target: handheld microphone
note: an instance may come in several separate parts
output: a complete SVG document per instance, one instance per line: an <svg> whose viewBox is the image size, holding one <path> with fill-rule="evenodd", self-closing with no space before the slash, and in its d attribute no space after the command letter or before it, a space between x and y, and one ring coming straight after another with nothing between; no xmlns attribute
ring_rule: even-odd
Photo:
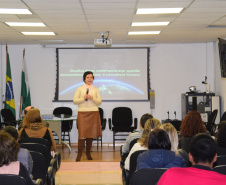
<svg viewBox="0 0 226 185"><path fill-rule="evenodd" d="M89 92L89 88L87 88L86 92L87 96ZM87 101L87 98L84 100Z"/></svg>

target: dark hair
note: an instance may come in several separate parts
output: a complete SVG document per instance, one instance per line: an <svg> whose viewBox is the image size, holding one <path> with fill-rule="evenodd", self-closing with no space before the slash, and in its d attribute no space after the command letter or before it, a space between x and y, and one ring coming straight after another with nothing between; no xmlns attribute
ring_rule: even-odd
<svg viewBox="0 0 226 185"><path fill-rule="evenodd" d="M2 130L8 133L9 134L16 140L18 139L18 133L17 129L13 126L7 126L2 129Z"/></svg>
<svg viewBox="0 0 226 185"><path fill-rule="evenodd" d="M223 121L219 123L218 127L217 142L217 146L226 148L226 121Z"/></svg>
<svg viewBox="0 0 226 185"><path fill-rule="evenodd" d="M150 114L147 113L143 115L140 120L141 125L144 129L145 124L148 119L149 119L154 117Z"/></svg>
<svg viewBox="0 0 226 185"><path fill-rule="evenodd" d="M13 137L9 134L4 131L0 131L0 167L4 165L8 165L12 162L17 160L17 156L19 149L19 145Z"/></svg>
<svg viewBox="0 0 226 185"><path fill-rule="evenodd" d="M170 150L171 148L171 143L168 135L166 131L165 131L161 129L158 128L154 129L154 130L150 132L148 146L149 149L163 149Z"/></svg>
<svg viewBox="0 0 226 185"><path fill-rule="evenodd" d="M181 136L186 137L192 137L199 133L205 133L206 131L206 127L205 127L200 114L198 111L189 111L186 115L182 121L180 129Z"/></svg>
<svg viewBox="0 0 226 185"><path fill-rule="evenodd" d="M216 144L214 140L210 135L204 133L200 133L196 135L192 138L192 139L190 143L189 150L189 151L193 157L195 163L202 162L207 162L211 163L213 160L216 154Z"/></svg>
<svg viewBox="0 0 226 185"><path fill-rule="evenodd" d="M94 81L94 76L92 71L86 71L83 75L83 80L85 83L86 76L90 74L92 74L93 78Z"/></svg>

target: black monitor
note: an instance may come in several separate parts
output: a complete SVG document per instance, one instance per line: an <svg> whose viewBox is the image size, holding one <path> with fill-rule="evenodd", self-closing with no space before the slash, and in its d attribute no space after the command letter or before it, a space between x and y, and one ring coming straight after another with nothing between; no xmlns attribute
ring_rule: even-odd
<svg viewBox="0 0 226 185"><path fill-rule="evenodd" d="M226 78L226 40L219 38L218 37L219 43L219 56L220 60L221 72L221 77L222 77Z"/></svg>

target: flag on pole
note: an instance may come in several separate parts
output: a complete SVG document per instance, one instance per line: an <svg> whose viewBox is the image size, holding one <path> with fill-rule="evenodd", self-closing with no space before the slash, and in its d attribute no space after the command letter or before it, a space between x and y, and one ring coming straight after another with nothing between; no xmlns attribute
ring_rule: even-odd
<svg viewBox="0 0 226 185"><path fill-rule="evenodd" d="M24 48L23 55L23 61L21 79L21 110L23 111L27 106L31 106L30 90L29 86L28 75L26 63L25 58L25 50Z"/></svg>
<svg viewBox="0 0 226 185"><path fill-rule="evenodd" d="M10 61L8 52L7 45L6 46L6 61L7 59L6 64L6 84L5 101L5 107L6 109L10 109L15 117L16 119L15 103L14 97L13 86L12 80L11 73Z"/></svg>

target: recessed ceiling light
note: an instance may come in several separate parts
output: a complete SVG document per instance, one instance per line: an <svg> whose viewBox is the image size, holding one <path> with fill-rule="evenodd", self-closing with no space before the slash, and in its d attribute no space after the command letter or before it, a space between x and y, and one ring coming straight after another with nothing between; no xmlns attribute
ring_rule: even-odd
<svg viewBox="0 0 226 185"><path fill-rule="evenodd" d="M55 35L55 33L53 32L20 32L23 33L25 35Z"/></svg>
<svg viewBox="0 0 226 185"><path fill-rule="evenodd" d="M134 22L133 21L132 26L164 26L169 24L171 22Z"/></svg>
<svg viewBox="0 0 226 185"><path fill-rule="evenodd" d="M12 9L0 8L0 14L33 14L27 9Z"/></svg>
<svg viewBox="0 0 226 185"><path fill-rule="evenodd" d="M161 32L159 31L133 31L135 32L131 31L133 32L128 32L128 35L138 35L151 34L158 34Z"/></svg>
<svg viewBox="0 0 226 185"><path fill-rule="evenodd" d="M157 14L172 13L180 13L183 8L141 8L137 9L136 15L137 14Z"/></svg>
<svg viewBox="0 0 226 185"><path fill-rule="evenodd" d="M36 23L22 22L4 22L10 26L24 26L39 27L45 27L45 24L41 23Z"/></svg>

